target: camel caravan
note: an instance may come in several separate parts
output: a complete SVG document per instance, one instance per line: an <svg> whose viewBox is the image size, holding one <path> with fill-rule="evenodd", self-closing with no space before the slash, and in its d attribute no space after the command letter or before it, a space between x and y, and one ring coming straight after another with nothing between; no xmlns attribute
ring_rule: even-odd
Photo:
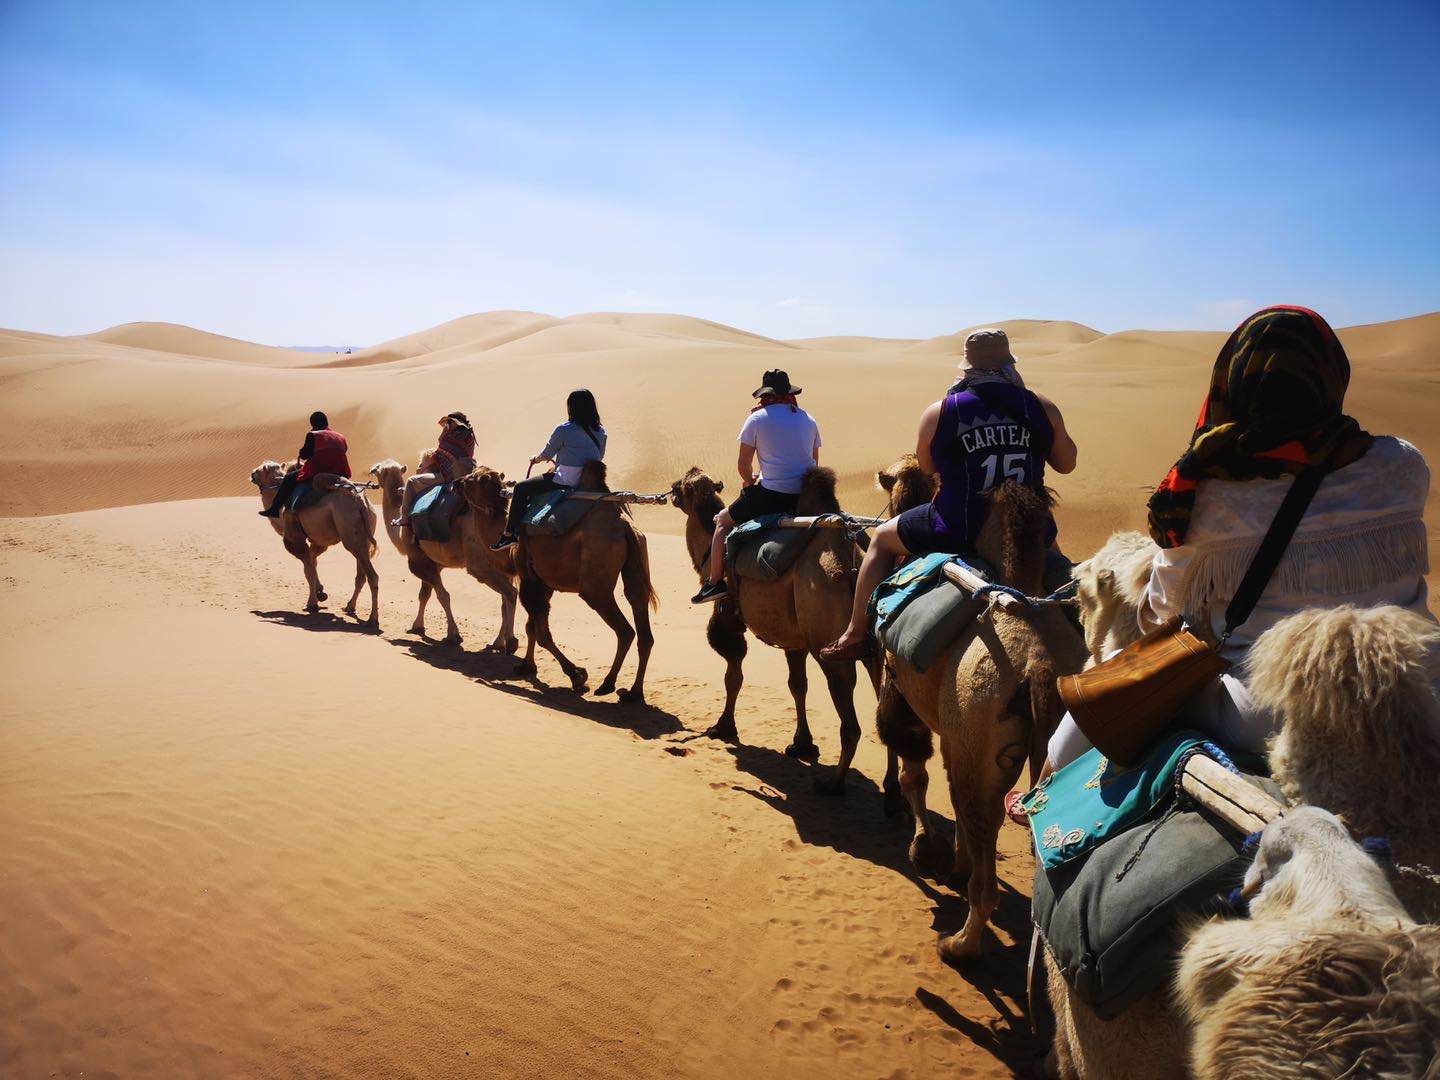
<svg viewBox="0 0 1440 1080"><path fill-rule="evenodd" d="M640 704L653 638L649 548L629 508L668 502L681 512L710 645L725 663L718 716L704 734L734 744L748 634L785 653L796 718L787 756L819 765L806 710L809 662L818 663L840 722L840 758L814 785L821 795L842 796L862 731L853 695L862 667L876 696L875 728L888 756L883 791L886 816L908 815L912 869L964 893L968 918L937 949L962 974L992 964L1026 966L1031 1029L1053 1033L1042 1068L1059 1078L1440 1076L1440 627L1426 605L1428 466L1410 443L1365 431L1343 409L1350 364L1330 326L1309 309L1273 306L1245 319L1219 351L1202 411L1184 451L1147 501L1148 532L1119 532L1077 565L1063 555L1046 473L1074 471L1079 452L1055 403L1027 387L1002 330L970 334L958 380L922 414L915 448L875 474L887 506L875 519L844 512L818 429L785 371L765 371L738 437L739 490L727 505L724 480L696 465L657 495L610 490L603 460L608 439L589 391L571 393L566 417L531 461L552 469L516 483L474 460L475 436L464 413L450 413L412 478L396 460L379 462L366 485L350 482L344 439L317 413L295 467L266 462L251 475L274 526L305 569L310 612L324 599L315 559L339 542L357 559L356 595L367 581L376 626L375 518L364 489L379 488L389 537L421 584L413 633L422 634L432 592L447 616L446 646L461 642L440 571L460 567L501 596L501 629L489 649L514 654L516 601L526 611L526 650L515 673L535 679L537 645L551 654L576 692L590 680L553 640L548 616L555 593L577 593L617 636L614 659L596 692ZM988 924L998 905L997 842L1007 819L1028 831L1035 860L1029 949L998 951ZM925 801L937 741L955 820L953 845ZM632 645L639 653L633 685L616 688Z"/></svg>

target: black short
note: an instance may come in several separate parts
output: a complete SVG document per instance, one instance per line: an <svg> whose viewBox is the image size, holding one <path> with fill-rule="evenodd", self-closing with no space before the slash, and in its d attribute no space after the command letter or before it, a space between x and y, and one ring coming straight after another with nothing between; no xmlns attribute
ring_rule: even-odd
<svg viewBox="0 0 1440 1080"><path fill-rule="evenodd" d="M798 503L799 494L790 494L773 491L757 483L744 489L727 509L732 521L736 525L761 517L777 514L793 514Z"/></svg>
<svg viewBox="0 0 1440 1080"><path fill-rule="evenodd" d="M938 530L938 515L932 503L909 509L901 513L897 519L897 535L907 551L913 555L936 553L959 554L961 545L954 534L941 534Z"/></svg>

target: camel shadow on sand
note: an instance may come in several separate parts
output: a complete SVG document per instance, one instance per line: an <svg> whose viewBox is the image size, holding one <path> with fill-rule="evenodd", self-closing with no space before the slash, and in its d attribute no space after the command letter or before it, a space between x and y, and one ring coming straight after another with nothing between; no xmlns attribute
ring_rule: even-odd
<svg viewBox="0 0 1440 1080"><path fill-rule="evenodd" d="M908 859L911 820L907 814L891 820L884 818L882 792L871 779L852 770L843 799L815 792L815 779L829 775L833 765L810 765L767 747L740 745L728 747L739 770L759 780L759 786L732 785L793 819L798 837L805 844L829 848L893 871L911 880L932 903L932 926L938 936L957 933L969 913L962 882L938 886L913 870ZM966 1017L939 992L921 986L915 998L935 1016L1017 1073L1032 1070L1048 1045L1032 1033L1026 1014L1026 966L1031 927L1029 898L1002 880L998 882L1001 898L986 932L985 953L980 959L951 968L989 1002L999 1016L984 1022ZM938 839L948 845L954 838L954 823L931 809ZM1013 944L1009 944L994 932L1002 929Z"/></svg>
<svg viewBox="0 0 1440 1080"><path fill-rule="evenodd" d="M516 660L514 656L492 650L468 651L428 639L390 638L389 643L405 650L413 657L435 668L459 673L475 682L546 708L566 713L612 728L629 731L648 740L685 730L676 715L651 704L623 704L612 697L598 698L566 686L551 686L532 678L515 674Z"/></svg>
<svg viewBox="0 0 1440 1080"><path fill-rule="evenodd" d="M251 614L269 623L303 629L312 632L344 632L375 636L380 633L379 628L365 623L357 617L324 610L312 612L282 610L268 611L252 610Z"/></svg>

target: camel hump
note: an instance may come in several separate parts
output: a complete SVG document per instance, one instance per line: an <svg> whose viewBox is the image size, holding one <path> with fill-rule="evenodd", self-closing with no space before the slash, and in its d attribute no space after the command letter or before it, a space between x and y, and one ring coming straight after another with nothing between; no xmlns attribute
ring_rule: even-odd
<svg viewBox="0 0 1440 1080"><path fill-rule="evenodd" d="M800 493L798 499L796 513L800 515L808 515L841 512L836 492L837 476L833 469L815 465L804 474Z"/></svg>
<svg viewBox="0 0 1440 1080"><path fill-rule="evenodd" d="M608 485L606 464L601 460L596 459L588 462L583 466L576 486L578 490L607 492L611 490Z"/></svg>

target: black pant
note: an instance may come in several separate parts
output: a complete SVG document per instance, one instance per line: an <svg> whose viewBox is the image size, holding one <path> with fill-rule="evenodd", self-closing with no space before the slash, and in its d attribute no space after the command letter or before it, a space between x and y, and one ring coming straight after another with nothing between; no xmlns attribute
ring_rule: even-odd
<svg viewBox="0 0 1440 1080"><path fill-rule="evenodd" d="M506 531L518 536L522 519L525 515L530 501L533 497L547 493L563 486L554 481L552 472L540 476L517 482L512 495L507 517Z"/></svg>
<svg viewBox="0 0 1440 1080"><path fill-rule="evenodd" d="M299 483L299 470L295 469L286 473L277 490L268 512L272 516L278 517L284 510Z"/></svg>

